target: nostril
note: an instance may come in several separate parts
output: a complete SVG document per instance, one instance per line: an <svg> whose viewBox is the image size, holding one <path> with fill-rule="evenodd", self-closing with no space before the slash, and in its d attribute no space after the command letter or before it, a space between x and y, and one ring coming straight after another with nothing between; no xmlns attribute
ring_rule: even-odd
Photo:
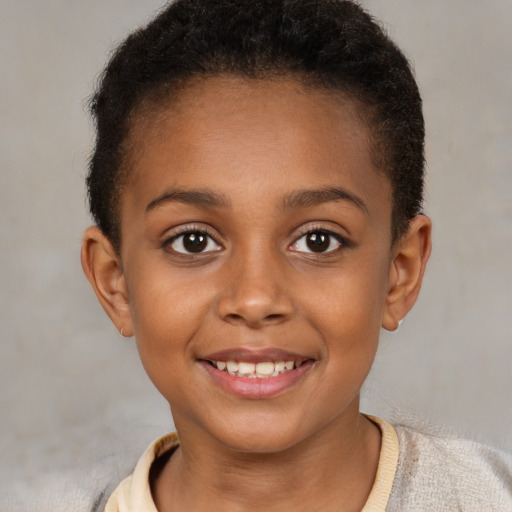
<svg viewBox="0 0 512 512"><path fill-rule="evenodd" d="M226 318L230 320L234 320L236 321L243 320L243 316L238 314L232 313L226 315Z"/></svg>
<svg viewBox="0 0 512 512"><path fill-rule="evenodd" d="M270 314L265 317L266 319L271 321L274 320L279 320L284 316L281 314Z"/></svg>

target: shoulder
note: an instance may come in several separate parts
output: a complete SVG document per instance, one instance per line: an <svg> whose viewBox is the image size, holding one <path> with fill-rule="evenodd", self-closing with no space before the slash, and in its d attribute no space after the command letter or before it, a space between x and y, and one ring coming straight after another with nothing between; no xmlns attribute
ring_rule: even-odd
<svg viewBox="0 0 512 512"><path fill-rule="evenodd" d="M151 495L150 482L150 474L152 470L153 463L159 459L172 453L179 445L179 440L176 433L170 433L154 441L145 451L139 460L132 475L124 479L110 496L105 507L105 512L157 512Z"/></svg>
<svg viewBox="0 0 512 512"><path fill-rule="evenodd" d="M456 510L471 512L476 510L495 511L512 510L512 455L486 445L473 441L456 437L448 437L425 433L400 425L395 425L400 447L398 467L388 508L388 512L412 510L418 511L423 510L449 511Z"/></svg>

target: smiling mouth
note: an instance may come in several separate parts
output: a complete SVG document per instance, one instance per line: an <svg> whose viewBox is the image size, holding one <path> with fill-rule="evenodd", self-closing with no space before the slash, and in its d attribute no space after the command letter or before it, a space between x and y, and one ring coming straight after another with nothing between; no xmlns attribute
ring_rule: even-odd
<svg viewBox="0 0 512 512"><path fill-rule="evenodd" d="M228 361L216 360L206 360L211 366L234 377L245 378L251 378L266 379L279 376L292 371L303 365L307 361L295 361L291 360L287 361L263 361L256 363L251 362L227 360Z"/></svg>

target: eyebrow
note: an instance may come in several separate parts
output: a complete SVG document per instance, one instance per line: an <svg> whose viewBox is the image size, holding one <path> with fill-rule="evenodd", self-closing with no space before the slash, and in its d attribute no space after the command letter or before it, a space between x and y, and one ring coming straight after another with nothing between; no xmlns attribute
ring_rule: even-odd
<svg viewBox="0 0 512 512"><path fill-rule="evenodd" d="M231 203L227 197L207 189L193 189L189 190L183 189L173 189L165 192L149 203L146 207L145 211L148 213L159 207L172 202L178 202L200 206L219 208L229 207Z"/></svg>
<svg viewBox="0 0 512 512"><path fill-rule="evenodd" d="M313 189L307 189L295 191L286 196L283 201L282 205L284 209L297 209L310 207L322 204L327 202L344 200L351 202L368 215L369 211L364 201L357 196L343 189L334 187L329 188ZM226 208L231 205L231 201L225 196L208 189L173 189L165 192L150 202L146 207L146 213L166 204L174 202L178 202L200 206L218 208Z"/></svg>
<svg viewBox="0 0 512 512"><path fill-rule="evenodd" d="M298 190L286 196L283 202L283 207L286 209L296 209L315 206L328 202L335 201L350 201L365 213L369 214L368 208L364 201L359 197L341 188L333 187L328 188Z"/></svg>

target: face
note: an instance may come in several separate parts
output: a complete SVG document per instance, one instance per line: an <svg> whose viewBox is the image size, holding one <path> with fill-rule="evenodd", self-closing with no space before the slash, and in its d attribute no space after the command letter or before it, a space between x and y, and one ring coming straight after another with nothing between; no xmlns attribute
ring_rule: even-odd
<svg viewBox="0 0 512 512"><path fill-rule="evenodd" d="M374 358L390 283L391 251L391 194L389 182L372 164L368 129L358 114L357 105L335 94L303 88L292 80L254 81L223 77L194 82L181 93L180 100L135 125L131 138L131 178L123 194L121 206L122 262L129 303L129 314L144 367L154 384L169 402L178 430L197 434L236 450L262 452L280 451L351 421L358 414L358 394Z"/></svg>

